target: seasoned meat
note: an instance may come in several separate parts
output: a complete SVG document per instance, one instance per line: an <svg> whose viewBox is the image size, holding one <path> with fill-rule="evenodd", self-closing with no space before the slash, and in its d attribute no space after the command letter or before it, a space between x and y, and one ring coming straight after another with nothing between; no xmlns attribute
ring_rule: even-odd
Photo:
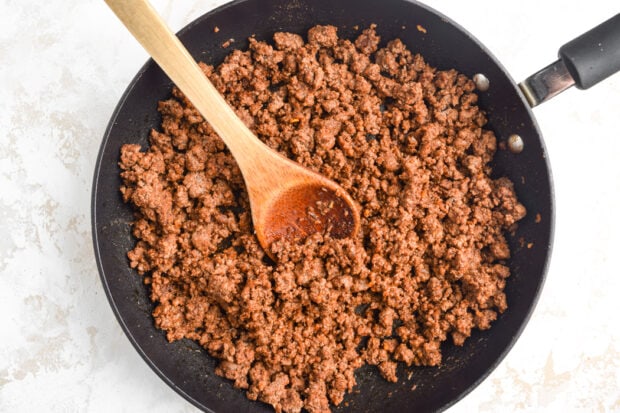
<svg viewBox="0 0 620 413"><path fill-rule="evenodd" d="M355 239L336 240L317 233L297 246L278 241L272 247L275 264L266 256L253 234L249 203L240 170L220 139L177 88L158 108L162 116L161 130L152 132L148 149L125 144L120 159L123 198L137 209L133 232L138 243L128 254L131 266L144 276L156 308L153 314L156 326L166 331L169 341L187 338L198 342L220 362L216 372L247 392L247 397L271 404L277 412L326 412L356 386L354 371L364 364L375 365L386 380L397 381L397 364L435 366L441 363L441 343L449 339L460 346L475 329L487 329L507 305L503 290L510 271L504 262L511 254L504 234L526 214L508 178L492 179L490 165L497 147L495 134L484 128L487 119L478 107L473 81L453 70L440 71L426 64L423 57L413 53L398 39L383 44L373 25L353 41L338 38L335 26L316 26L309 30L306 44L299 34L275 33L273 44L250 39L248 51L235 50L216 68L202 64L202 69L246 123L267 146L341 184L361 206L361 231Z"/></svg>

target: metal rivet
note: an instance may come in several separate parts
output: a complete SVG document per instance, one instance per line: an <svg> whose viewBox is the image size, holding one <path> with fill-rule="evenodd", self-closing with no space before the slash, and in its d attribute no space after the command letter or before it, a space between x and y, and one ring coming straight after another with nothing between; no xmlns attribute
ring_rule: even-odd
<svg viewBox="0 0 620 413"><path fill-rule="evenodd" d="M508 140L508 144L509 150L513 153L517 154L522 152L524 148L524 143L522 138L517 134L513 134L509 136Z"/></svg>
<svg viewBox="0 0 620 413"><path fill-rule="evenodd" d="M479 73L473 76L473 80L475 84L477 89L480 91L485 92L489 89L490 83L489 79L483 74Z"/></svg>

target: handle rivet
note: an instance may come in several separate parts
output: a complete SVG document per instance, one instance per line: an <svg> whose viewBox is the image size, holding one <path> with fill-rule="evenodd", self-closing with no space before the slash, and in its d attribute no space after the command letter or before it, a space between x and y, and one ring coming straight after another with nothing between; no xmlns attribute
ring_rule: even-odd
<svg viewBox="0 0 620 413"><path fill-rule="evenodd" d="M482 92L484 92L488 91L490 85L490 81L489 80L485 75L481 73L478 73L473 76L473 80L475 84L477 89Z"/></svg>
<svg viewBox="0 0 620 413"><path fill-rule="evenodd" d="M521 153L523 151L524 147L524 143L522 138L517 134L511 134L508 138L508 147L511 152L515 154Z"/></svg>

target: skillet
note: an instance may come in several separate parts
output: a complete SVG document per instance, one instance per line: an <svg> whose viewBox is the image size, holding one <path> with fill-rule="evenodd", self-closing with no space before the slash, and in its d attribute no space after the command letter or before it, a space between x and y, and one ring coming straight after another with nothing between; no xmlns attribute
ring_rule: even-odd
<svg viewBox="0 0 620 413"><path fill-rule="evenodd" d="M398 37L414 52L422 54L428 63L440 69L454 68L469 76L482 72L490 81L490 89L480 93L479 106L488 113L489 125L500 141L517 134L524 144L521 153L499 150L493 163L494 175L510 177L520 200L529 211L509 240L512 256L508 263L512 274L505 289L509 307L487 331L475 331L461 348L446 342L442 348L443 362L440 367L399 367L399 382L394 384L384 381L373 367L358 369L356 392L349 394L335 411L401 412L404 406L413 411L435 411L445 409L467 394L492 371L512 347L528 320L541 290L550 255L553 231L553 193L551 175L542 136L529 106L544 100L575 81L584 88L617 70L620 63L620 16L584 41L597 44L603 35L608 50L618 50L601 56L584 53L582 42L563 49L563 59L530 78L526 89L529 102L502 66L487 49L456 23L424 5L406 0L384 0L379 7L377 0L238 0L214 10L193 22L179 33L181 40L197 60L218 65L231 50L220 47L223 41L234 37L234 48L247 47L246 39L254 33L259 40L268 39L277 31L305 32L316 23L337 25L341 37L353 38L359 33L353 26L365 27L376 22L378 33L386 40ZM150 59L130 84L113 114L99 152L92 191L92 224L96 259L104 288L117 319L137 351L161 378L186 399L204 411L227 412L268 412L273 410L264 404L247 400L243 391L234 389L231 382L213 374L216 363L198 344L186 340L168 343L163 332L155 329L151 314L153 307L141 277L129 267L126 254L136 243L131 234L132 208L121 201L118 163L121 145L133 142L146 147L149 130L160 125L156 102L169 97L172 83ZM593 58L606 59L599 65L580 65L581 61L591 62ZM221 29L217 35L213 31L215 25ZM576 67L570 68L570 62L577 62Z"/></svg>

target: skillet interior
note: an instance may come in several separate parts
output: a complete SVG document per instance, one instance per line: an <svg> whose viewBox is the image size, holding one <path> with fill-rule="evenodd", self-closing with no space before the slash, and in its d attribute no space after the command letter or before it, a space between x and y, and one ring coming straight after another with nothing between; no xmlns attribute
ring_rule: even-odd
<svg viewBox="0 0 620 413"><path fill-rule="evenodd" d="M213 64L218 64L230 50L220 47L225 40L234 38L233 48L246 48L248 37L254 34L259 39L270 39L275 31L290 31L303 34L315 24L333 24L339 27L339 35L353 39L358 32L352 26L366 27L373 22L384 40L400 37L412 51L422 54L429 63L441 69L455 68L469 76L481 72L491 80L489 92L480 94L480 106L489 113L489 126L501 140L513 133L521 134L525 142L525 149L519 156L500 150L495 159L495 175L511 177L518 196L529 212L514 235L509 238L513 256L509 263L512 273L506 288L509 308L486 332L474 332L462 348L446 343L442 348L444 356L443 364L436 368L399 367L400 382L393 384L384 381L375 369L367 367L359 370L357 391L347 396L337 411L402 411L404 405L411 411L431 411L445 409L470 391L491 372L511 347L529 318L541 289L550 252L553 223L553 202L550 172L539 130L531 113L508 74L487 50L454 22L422 5L404 0L385 0L380 4L375 0L241 0L221 7L201 17L181 31L180 38L195 58ZM129 268L126 252L135 244L130 231L132 209L123 203L118 189L121 185L118 164L121 144L136 143L146 146L149 129L159 127L160 118L156 110L156 102L170 96L171 82L150 59L130 84L111 119L98 156L92 195L92 222L96 257L104 288L117 318L135 348L160 377L190 402L207 411L268 412L271 408L261 403L247 400L243 391L232 388L232 383L214 374L215 361L195 343L184 340L172 344L167 342L163 332L154 328L147 290L138 274ZM540 223L535 222L535 215L540 213ZM213 32L215 25L221 29L217 34Z"/></svg>

